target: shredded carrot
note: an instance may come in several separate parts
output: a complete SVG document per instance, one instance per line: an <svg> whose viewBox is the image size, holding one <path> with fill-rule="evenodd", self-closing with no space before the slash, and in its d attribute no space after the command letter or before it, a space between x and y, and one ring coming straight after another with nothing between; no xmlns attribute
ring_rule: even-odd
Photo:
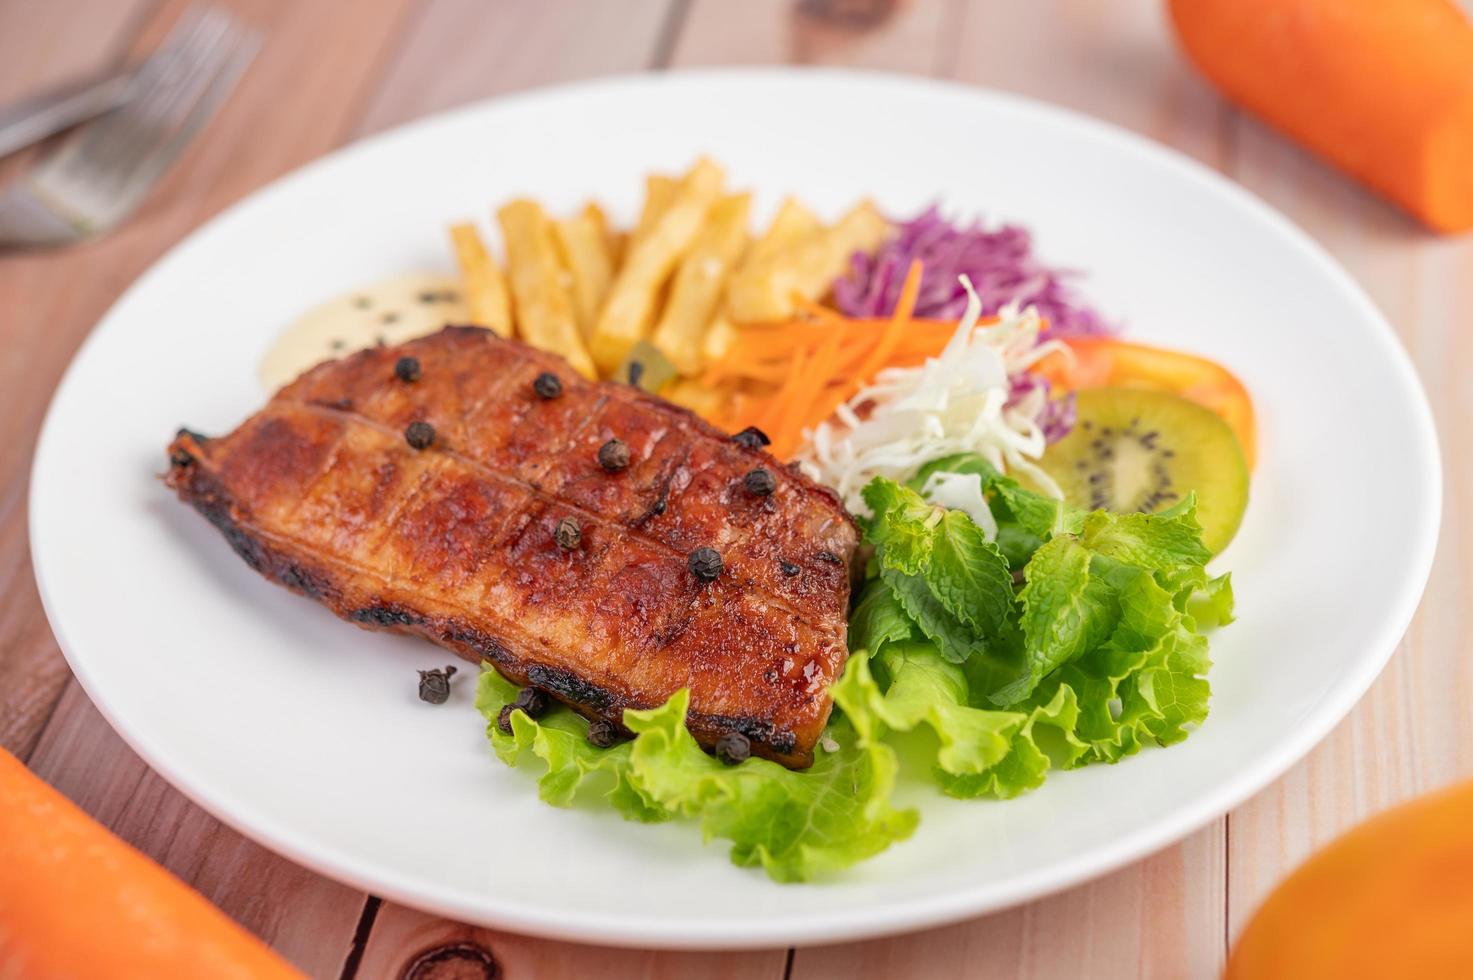
<svg viewBox="0 0 1473 980"><path fill-rule="evenodd" d="M879 341L844 389L851 395L857 392L887 361L898 345L915 307L921 279L922 263L918 260L913 260L909 268L893 315Z"/></svg>
<svg viewBox="0 0 1473 980"><path fill-rule="evenodd" d="M762 403L760 419L754 424L769 433L775 430L782 420L784 406L790 404L794 395L803 381L804 373L811 356L811 352L804 350L797 353L791 363L789 373L776 393Z"/></svg>
<svg viewBox="0 0 1473 980"><path fill-rule="evenodd" d="M722 409L712 411L713 420L732 428L755 424L770 435L774 455L788 456L798 448L802 432L823 422L887 367L912 367L940 354L957 330L957 320L913 317L922 277L921 262L910 264L894 312L890 316L851 318L803 296L793 296L794 316L784 321L733 323L738 340L720 362L709 366L698 382L702 387L723 389ZM996 317L984 317L978 323L996 323Z"/></svg>
<svg viewBox="0 0 1473 980"><path fill-rule="evenodd" d="M795 370L799 380L788 401L781 405L781 414L773 429L773 451L781 457L789 456L797 447L798 440L813 405L821 396L831 377L842 337L842 330L835 329L830 331L828 336L807 365Z"/></svg>

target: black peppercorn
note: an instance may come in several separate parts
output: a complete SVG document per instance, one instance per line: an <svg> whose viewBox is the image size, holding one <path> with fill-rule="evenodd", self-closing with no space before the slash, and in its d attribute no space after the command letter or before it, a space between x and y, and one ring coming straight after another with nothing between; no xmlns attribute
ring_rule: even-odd
<svg viewBox="0 0 1473 980"><path fill-rule="evenodd" d="M816 556L818 560L831 564L843 564L843 560L837 555L829 551L824 550L818 552Z"/></svg>
<svg viewBox="0 0 1473 980"><path fill-rule="evenodd" d="M548 400L558 398L562 393L562 385L560 379L554 374L550 372L541 372L534 381L533 387L536 394L540 397Z"/></svg>
<svg viewBox="0 0 1473 980"><path fill-rule="evenodd" d="M645 368L643 363L637 360L629 362L627 377L629 386L638 386L644 374Z"/></svg>
<svg viewBox="0 0 1473 980"><path fill-rule="evenodd" d="M723 570L723 562L721 556L713 547L700 547L691 552L688 557L688 565L692 573L699 579L703 581L713 581L720 576Z"/></svg>
<svg viewBox="0 0 1473 980"><path fill-rule="evenodd" d="M520 691L512 706L525 712L529 718L538 719L545 713L549 705L548 699L545 693L533 687L526 687Z"/></svg>
<svg viewBox="0 0 1473 980"><path fill-rule="evenodd" d="M513 734L513 730L511 724L511 716L514 709L514 704L507 704L502 707L498 715L496 724L498 729L504 734L509 735Z"/></svg>
<svg viewBox="0 0 1473 980"><path fill-rule="evenodd" d="M396 377L400 380L406 382L417 382L421 376L421 365L417 357L400 357L396 362L394 370Z"/></svg>
<svg viewBox="0 0 1473 980"><path fill-rule="evenodd" d="M764 497L773 494L776 488L776 480L772 473L766 469L759 467L748 472L744 478L744 486L750 494Z"/></svg>
<svg viewBox="0 0 1473 980"><path fill-rule="evenodd" d="M410 446L417 450L423 450L429 447L434 441L436 432L433 426L423 421L416 421L409 424L405 431L405 439Z"/></svg>
<svg viewBox="0 0 1473 980"><path fill-rule="evenodd" d="M627 445L619 439L615 438L607 441L599 449L597 455L598 462L605 471L611 473L618 473L628 468L631 461L630 451Z"/></svg>
<svg viewBox="0 0 1473 980"><path fill-rule="evenodd" d="M781 570L784 576L789 577L793 577L799 574L800 570L799 566L791 561L783 560L780 565Z"/></svg>
<svg viewBox="0 0 1473 980"><path fill-rule="evenodd" d="M418 671L419 677L418 695L421 700L433 704L443 704L448 700L450 689L450 677L456 673L457 667L449 665L442 670L438 669Z"/></svg>
<svg viewBox="0 0 1473 980"><path fill-rule="evenodd" d="M621 734L617 726L605 719L594 719L589 722L587 737L590 743L599 748L609 748L621 741Z"/></svg>
<svg viewBox="0 0 1473 980"><path fill-rule="evenodd" d="M760 429L754 426L749 426L733 436L732 441L746 448L759 450L771 443L770 438Z"/></svg>
<svg viewBox="0 0 1473 980"><path fill-rule="evenodd" d="M565 517L559 520L554 530L554 538L559 548L569 551L577 549L581 543L581 528L577 520L572 517Z"/></svg>
<svg viewBox="0 0 1473 980"><path fill-rule="evenodd" d="M748 759L751 753L750 741L747 736L737 732L727 732L715 743L714 752L717 758L726 765L736 765Z"/></svg>

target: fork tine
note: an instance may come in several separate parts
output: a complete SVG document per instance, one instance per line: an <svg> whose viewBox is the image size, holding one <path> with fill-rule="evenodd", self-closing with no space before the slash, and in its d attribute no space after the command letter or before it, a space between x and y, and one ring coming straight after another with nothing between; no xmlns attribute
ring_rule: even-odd
<svg viewBox="0 0 1473 980"><path fill-rule="evenodd" d="M155 130L166 123L171 113L181 101L191 96L196 76L212 70L221 43L228 41L227 26L197 18L199 22L183 43L150 59L145 68L153 67L148 77L141 78L141 92L119 111L78 140L76 151L59 161L58 166L86 166L105 161L109 172L124 174L154 139Z"/></svg>
<svg viewBox="0 0 1473 980"><path fill-rule="evenodd" d="M138 133L138 121L149 114L179 77L184 63L194 64L201 42L208 39L201 35L211 22L198 10L192 7L183 14L158 51L146 60L139 69L125 106L80 131L71 139L64 142L43 164L57 177L68 176L70 167L104 152L109 140L120 138L117 134Z"/></svg>
<svg viewBox="0 0 1473 980"><path fill-rule="evenodd" d="M259 34L244 28L222 11L188 11L159 53L148 61L138 97L108 116L81 128L33 171L27 183L32 192L83 229L93 230L114 224L134 208L228 94L260 45Z"/></svg>

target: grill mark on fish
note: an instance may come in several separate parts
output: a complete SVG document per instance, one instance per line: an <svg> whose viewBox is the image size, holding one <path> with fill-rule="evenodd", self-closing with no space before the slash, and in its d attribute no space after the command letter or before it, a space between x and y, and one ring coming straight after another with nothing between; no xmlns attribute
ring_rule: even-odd
<svg viewBox="0 0 1473 980"><path fill-rule="evenodd" d="M248 565L363 627L420 634L472 660L490 661L512 681L538 687L590 717L620 722L623 709L654 707L679 683L693 688L688 728L707 748L726 731L746 733L757 753L793 766L807 765L829 709L828 687L842 666L848 576L792 584L753 572L781 552L823 563L817 552L852 554L856 533L833 492L784 471L782 503L738 518L725 491L754 461L781 470L764 452L732 449L725 436L692 415L626 386L592 386L542 352L457 327L424 340L319 366L289 387L233 434L205 441L186 431L175 440L167 482L216 525ZM695 587L684 575L684 536L700 529L660 519L678 495L677 521L705 514L731 550L727 576L710 586ZM585 443L608 438L630 424L643 445L622 489L583 476ZM554 370L570 384L554 414L511 387L540 367ZM388 420L428 416L453 437L415 454ZM586 522L585 551L570 556L552 548L549 520L565 513ZM407 350L425 357L426 375L417 385L388 389L392 360ZM560 494L566 487L601 506L612 499L619 513L584 507ZM480 449L508 462L505 473L470 454ZM479 399L467 394L485 373L497 379ZM789 662L801 665L803 677L774 684ZM291 434L320 443L314 451L282 440ZM235 494L238 488L265 508L260 515ZM702 469L692 472L694 447L702 446ZM549 439L538 459L531 434ZM288 477L303 464L312 468L295 484ZM639 462L655 459L634 482ZM335 407L351 393L352 411Z"/></svg>

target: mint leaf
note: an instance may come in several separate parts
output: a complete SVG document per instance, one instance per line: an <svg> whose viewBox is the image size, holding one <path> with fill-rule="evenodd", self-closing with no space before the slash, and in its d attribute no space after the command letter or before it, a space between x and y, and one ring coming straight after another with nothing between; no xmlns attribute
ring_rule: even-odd
<svg viewBox="0 0 1473 980"><path fill-rule="evenodd" d="M1107 584L1092 579L1090 572L1092 554L1070 535L1052 539L1037 551L1025 570L1026 585L1018 595L1022 608L1020 620L1028 673L1025 679L993 694L993 700L1000 705L1011 705L1025 698L1046 674L1092 649L1108 637L1119 615L1118 602Z"/></svg>
<svg viewBox="0 0 1473 980"><path fill-rule="evenodd" d="M1086 547L1098 554L1152 570L1165 569L1183 565L1204 565L1212 556L1201 540L1201 528L1196 519L1195 494L1168 510L1153 514L1093 512L1085 519L1080 539Z"/></svg>
<svg viewBox="0 0 1473 980"><path fill-rule="evenodd" d="M893 590L884 581L872 580L865 587L849 621L849 647L854 650L863 649L876 652L889 643L910 639L916 628Z"/></svg>
<svg viewBox="0 0 1473 980"><path fill-rule="evenodd" d="M934 530L929 565L924 574L932 592L947 610L983 637L994 636L1002 631L1012 611L1014 596L1012 577L1006 560L996 546L987 541L980 527L966 514L959 511L948 511Z"/></svg>
<svg viewBox="0 0 1473 980"><path fill-rule="evenodd" d="M928 578L920 574L910 574L894 569L882 567L881 582L890 589L907 615L920 629L923 634L937 645L946 659L954 663L961 663L986 650L986 641L946 607L933 591Z"/></svg>
<svg viewBox="0 0 1473 980"><path fill-rule="evenodd" d="M874 514L866 533L866 539L876 546L881 566L913 574L919 572L929 559L933 537L931 522L941 520L941 511L925 502L918 494L892 481L876 477L862 490L863 498Z"/></svg>

